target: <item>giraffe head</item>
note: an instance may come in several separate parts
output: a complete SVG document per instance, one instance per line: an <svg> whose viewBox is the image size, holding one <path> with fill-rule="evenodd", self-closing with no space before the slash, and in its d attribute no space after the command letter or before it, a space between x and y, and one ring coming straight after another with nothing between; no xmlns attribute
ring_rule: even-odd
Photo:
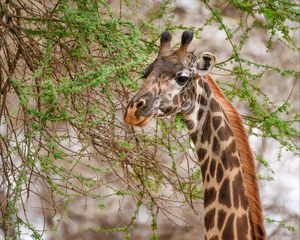
<svg viewBox="0 0 300 240"><path fill-rule="evenodd" d="M185 31L182 35L180 47L176 50L171 50L171 35L167 32L162 33L160 40L160 47L157 58L144 70L144 83L134 97L129 101L124 118L126 123L135 126L143 126L147 124L152 117L162 117L177 113L186 113L191 109L199 92L196 92L196 79L209 73L215 62L215 56L209 53L204 53L198 57L196 52L188 52L188 47L194 37L192 31Z"/></svg>

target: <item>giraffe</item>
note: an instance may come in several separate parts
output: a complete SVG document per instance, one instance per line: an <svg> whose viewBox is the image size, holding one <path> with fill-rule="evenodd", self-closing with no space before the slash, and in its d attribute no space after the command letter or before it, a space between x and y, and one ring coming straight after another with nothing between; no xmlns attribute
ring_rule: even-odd
<svg viewBox="0 0 300 240"><path fill-rule="evenodd" d="M134 126L142 127L146 125L150 119L168 116L177 113L181 115L187 126L191 140L193 141L201 168L204 191L204 211L205 239L210 240L250 239L261 240L266 239L261 203L257 184L253 157L249 145L240 115L230 102L226 99L221 90L209 75L216 61L216 57L212 53L205 52L199 56L197 51L189 52L188 48L193 38L193 31L184 31L181 38L181 46L176 50L171 49L171 35L168 31L161 34L160 41L160 46L157 58L145 69L144 74L145 79L141 87L134 97L129 101L126 109L124 119L127 124Z"/></svg>

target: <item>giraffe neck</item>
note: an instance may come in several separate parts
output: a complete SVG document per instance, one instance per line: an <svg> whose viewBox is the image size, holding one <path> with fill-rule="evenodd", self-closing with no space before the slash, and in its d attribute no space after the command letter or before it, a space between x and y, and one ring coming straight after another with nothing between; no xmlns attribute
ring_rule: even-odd
<svg viewBox="0 0 300 240"><path fill-rule="evenodd" d="M205 89L204 93L198 95L195 100L195 104L191 110L183 115L189 129L189 133L191 138L194 143L201 168L204 189L205 231L205 239L253 239L253 233L251 227L251 221L248 203L248 199L246 194L241 163L235 140L234 135L224 112L211 91L207 83L204 79L199 79L196 87L199 94L200 89Z"/></svg>

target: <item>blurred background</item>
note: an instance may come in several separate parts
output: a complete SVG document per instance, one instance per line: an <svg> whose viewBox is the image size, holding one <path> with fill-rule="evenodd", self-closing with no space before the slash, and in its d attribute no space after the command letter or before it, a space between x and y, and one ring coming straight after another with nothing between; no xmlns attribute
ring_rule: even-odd
<svg viewBox="0 0 300 240"><path fill-rule="evenodd" d="M244 120L256 161L261 195L269 239L299 239L299 119L299 78L300 74L299 41L300 4L296 1L245 1L241 0L227 1L107 1L85 0L63 1L31 0L8 0L0 2L0 155L0 239L134 239L159 239L166 240L203 239L203 192L201 184L201 172L184 124L179 115L162 120L154 120L145 128L133 128L123 123L123 116L127 100L135 93L142 82L142 72L156 57L159 36L165 29L173 34L173 47L179 47L181 33L187 29L194 30L195 36L190 48L211 52L217 56L217 64L211 75L240 112Z"/></svg>

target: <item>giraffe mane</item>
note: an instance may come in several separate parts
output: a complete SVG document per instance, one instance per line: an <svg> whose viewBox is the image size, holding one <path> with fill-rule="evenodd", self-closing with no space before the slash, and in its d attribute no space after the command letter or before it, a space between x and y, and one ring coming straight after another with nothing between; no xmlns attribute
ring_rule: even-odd
<svg viewBox="0 0 300 240"><path fill-rule="evenodd" d="M235 137L237 146L239 153L242 165L242 171L243 173L246 191L248 198L252 225L254 233L254 239L265 239L266 237L261 201L259 196L259 192L258 185L256 177L255 165L253 155L249 144L248 137L245 130L242 119L240 115L232 104L224 95L222 91L214 80L208 75L206 75L206 79L212 91L220 105L222 106L227 116Z"/></svg>

